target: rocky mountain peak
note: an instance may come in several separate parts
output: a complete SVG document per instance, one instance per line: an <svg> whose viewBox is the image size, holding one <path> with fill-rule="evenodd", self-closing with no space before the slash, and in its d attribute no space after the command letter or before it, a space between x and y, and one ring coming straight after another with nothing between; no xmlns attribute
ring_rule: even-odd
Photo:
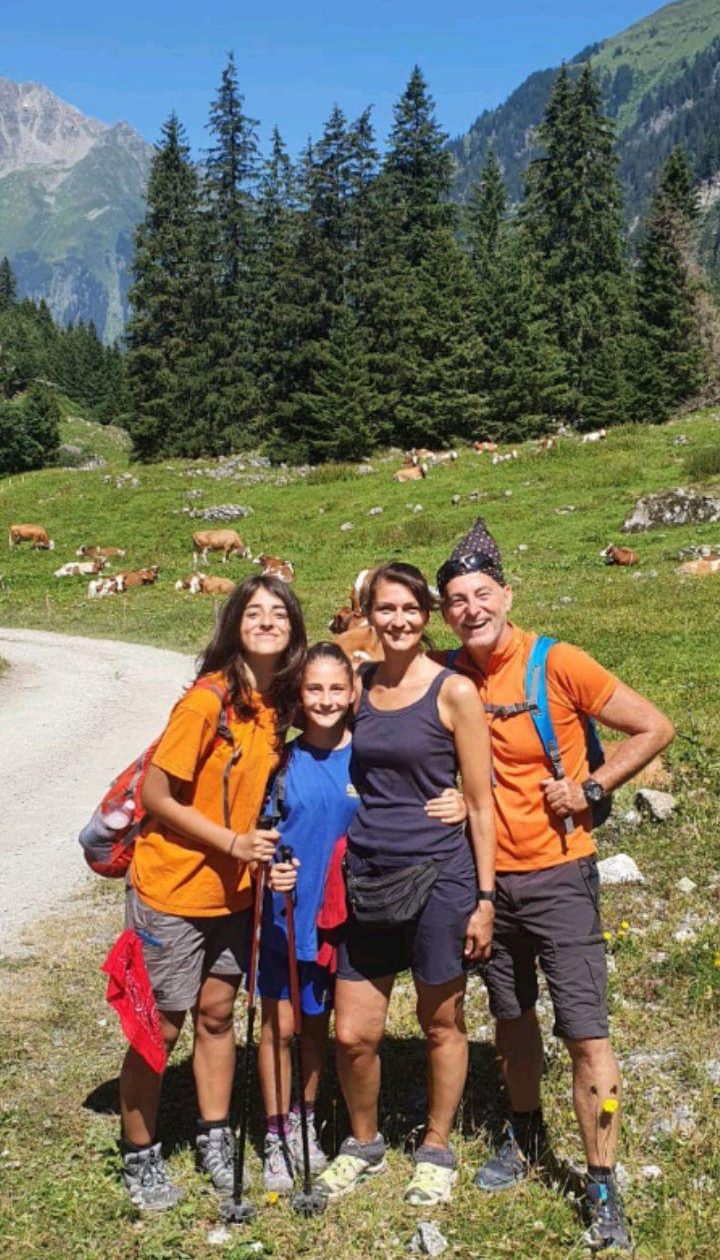
<svg viewBox="0 0 720 1260"><path fill-rule="evenodd" d="M0 77L0 178L14 171L37 166L69 167L80 161L108 130L106 124L84 115L80 111L63 101L43 85L31 82L17 83Z"/></svg>

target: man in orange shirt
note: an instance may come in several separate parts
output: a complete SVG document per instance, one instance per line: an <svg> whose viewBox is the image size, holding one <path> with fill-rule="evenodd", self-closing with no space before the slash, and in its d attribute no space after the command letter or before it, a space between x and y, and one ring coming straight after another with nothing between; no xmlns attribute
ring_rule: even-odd
<svg viewBox="0 0 720 1260"><path fill-rule="evenodd" d="M565 776L556 779L525 702L525 673L534 636L509 622L513 591L505 582L498 546L480 519L436 575L444 619L463 644L452 665L475 681L490 719L497 840L496 908L492 957L485 970L491 1008L496 1020L496 1045L513 1112L512 1125L499 1153L479 1170L474 1183L486 1192L509 1188L541 1162L547 1143L539 1097L544 1055L535 1006L538 997L536 961L545 974L554 1008L556 1035L564 1040L572 1061L574 1105L587 1158L588 1239L595 1248L631 1249L626 1218L613 1173L619 1126L620 1080L608 1033L605 952L599 912L599 878L591 829L591 808L645 766L674 737L671 723L660 711L579 649L559 642L550 648L546 670L548 705ZM611 760L590 775L586 739L588 715L627 736Z"/></svg>

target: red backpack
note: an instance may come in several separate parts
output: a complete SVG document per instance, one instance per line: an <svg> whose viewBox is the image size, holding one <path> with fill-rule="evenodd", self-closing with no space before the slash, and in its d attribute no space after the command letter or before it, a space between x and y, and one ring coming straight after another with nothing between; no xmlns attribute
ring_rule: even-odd
<svg viewBox="0 0 720 1260"><path fill-rule="evenodd" d="M78 837L86 862L95 873L110 878L119 878L124 876L132 860L136 837L147 817L147 812L142 803L142 792L148 768L162 737L154 741L114 779L88 822L83 828ZM226 820L229 811L227 798L229 772L240 757L242 749L236 748L229 722L229 699L227 691L208 679L200 678L190 689L210 690L219 698L221 705L215 740L210 750L214 749L219 741L228 741L234 750L224 773L223 791Z"/></svg>

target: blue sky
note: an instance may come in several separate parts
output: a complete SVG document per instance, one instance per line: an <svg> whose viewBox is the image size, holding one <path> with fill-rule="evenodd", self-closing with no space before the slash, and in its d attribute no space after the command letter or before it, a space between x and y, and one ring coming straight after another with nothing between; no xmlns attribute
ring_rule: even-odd
<svg viewBox="0 0 720 1260"><path fill-rule="evenodd" d="M39 81L84 112L110 123L125 119L151 142L157 140L162 123L174 108L184 123L195 151L204 146L207 112L229 49L234 49L247 111L260 120L263 142L276 122L292 151L297 152L310 134L316 138L336 101L351 118L371 103L379 139L383 141L392 122L392 108L416 61L422 67L436 102L438 119L451 136L466 130L477 114L502 102L529 72L570 58L588 44L618 32L661 6L649 0L478 0L254 0L86 0L0 0L0 77Z"/></svg>

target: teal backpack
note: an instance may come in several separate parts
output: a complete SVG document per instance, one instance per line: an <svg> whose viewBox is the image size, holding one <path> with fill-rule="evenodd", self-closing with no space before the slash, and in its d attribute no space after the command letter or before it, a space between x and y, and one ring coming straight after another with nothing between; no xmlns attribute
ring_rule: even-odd
<svg viewBox="0 0 720 1260"><path fill-rule="evenodd" d="M505 720L521 713L529 713L532 720L555 779L565 778L559 747L550 716L547 692L546 664L549 651L556 641L548 636L539 636L533 644L528 658L525 680L525 700L509 705L484 705L487 713ZM588 715L586 733L587 757L591 776L606 761L595 724ZM591 807L593 829L608 821L612 808L612 795L606 795L604 799ZM456 663L462 649L454 649L446 654L446 668L457 669ZM566 833L570 834L575 828L571 817L563 820Z"/></svg>

